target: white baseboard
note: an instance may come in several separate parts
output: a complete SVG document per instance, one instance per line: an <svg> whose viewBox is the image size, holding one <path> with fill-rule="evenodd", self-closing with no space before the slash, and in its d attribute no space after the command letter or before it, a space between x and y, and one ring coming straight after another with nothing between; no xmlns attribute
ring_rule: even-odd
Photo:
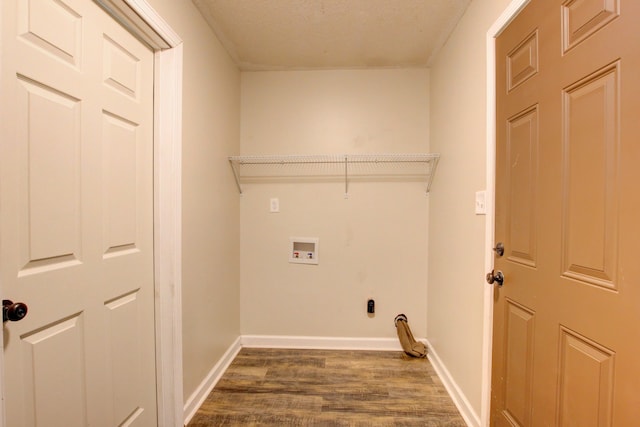
<svg viewBox="0 0 640 427"><path fill-rule="evenodd" d="M452 399L454 403L460 412L462 417L469 427L480 427L481 423L479 415L473 409L470 403L435 351L430 343L426 341L428 348L428 358Z"/></svg>
<svg viewBox="0 0 640 427"><path fill-rule="evenodd" d="M241 342L241 337L238 337L212 369L197 389L190 396L184 406L184 425L188 424L221 377L232 362L242 347Z"/></svg>
<svg viewBox="0 0 640 427"><path fill-rule="evenodd" d="M360 338L326 337L293 336L244 335L241 337L242 347L257 348L285 348L308 349L341 350L367 350L390 351L401 351L402 348L397 338Z"/></svg>

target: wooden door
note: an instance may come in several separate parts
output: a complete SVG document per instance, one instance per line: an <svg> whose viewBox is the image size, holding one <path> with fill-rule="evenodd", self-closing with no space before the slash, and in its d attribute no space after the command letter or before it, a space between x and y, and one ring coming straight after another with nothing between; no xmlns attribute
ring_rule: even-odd
<svg viewBox="0 0 640 427"><path fill-rule="evenodd" d="M0 151L0 276L3 298L26 303L30 311L25 319L4 324L4 397L7 426L156 426L156 405L153 276L153 53L110 18L91 0L2 0L2 129Z"/></svg>
<svg viewBox="0 0 640 427"><path fill-rule="evenodd" d="M497 82L496 242L504 242L505 255L495 257L495 269L504 272L504 286L495 286L491 425L498 426L631 426L640 423L640 263L637 256L640 239L640 127L640 32L640 2L633 0L532 0L496 40Z"/></svg>

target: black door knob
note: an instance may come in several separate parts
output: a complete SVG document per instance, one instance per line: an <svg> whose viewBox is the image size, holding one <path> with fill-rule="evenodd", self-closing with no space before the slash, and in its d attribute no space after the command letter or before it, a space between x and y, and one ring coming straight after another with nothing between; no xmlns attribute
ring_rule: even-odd
<svg viewBox="0 0 640 427"><path fill-rule="evenodd" d="M3 323L7 321L18 321L22 319L27 315L28 309L27 305L21 302L15 303L9 300L3 300L3 305L2 309L3 311Z"/></svg>

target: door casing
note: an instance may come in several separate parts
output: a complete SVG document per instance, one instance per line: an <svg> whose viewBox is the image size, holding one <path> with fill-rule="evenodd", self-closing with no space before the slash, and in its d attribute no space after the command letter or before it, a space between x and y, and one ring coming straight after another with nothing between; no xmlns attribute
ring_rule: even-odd
<svg viewBox="0 0 640 427"><path fill-rule="evenodd" d="M182 40L160 15L144 0L92 0L136 35L150 44L154 52L154 262L154 276L156 324L156 367L158 422L160 426L182 425L184 421L183 407L182 345L181 280L181 199L182 95ZM0 406L0 427L5 427L4 388L4 348L0 346L0 391L3 402ZM4 340L2 327L0 329L0 343ZM139 25L126 25L134 21ZM0 282L0 294L3 286Z"/></svg>

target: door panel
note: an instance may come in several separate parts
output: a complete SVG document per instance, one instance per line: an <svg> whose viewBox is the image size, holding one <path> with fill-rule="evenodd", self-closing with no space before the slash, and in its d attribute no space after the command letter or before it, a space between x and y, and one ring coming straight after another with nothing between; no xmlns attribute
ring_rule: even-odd
<svg viewBox="0 0 640 427"><path fill-rule="evenodd" d="M532 406L531 401L533 380L532 376L533 360L533 342L535 327L535 313L513 301L508 300L506 306L504 344L505 359L503 376L504 380L505 409L505 415L514 425L521 426L530 424Z"/></svg>
<svg viewBox="0 0 640 427"><path fill-rule="evenodd" d="M620 2L615 0L571 0L563 2L562 9L562 37L564 53L592 35L608 23L619 15Z"/></svg>
<svg viewBox="0 0 640 427"><path fill-rule="evenodd" d="M20 204L19 209L20 227L20 274L41 273L51 269L67 267L78 263L80 258L81 237L80 216L80 125L81 109L79 100L52 87L31 80L23 76L18 76L18 98L15 107L19 113L17 126L20 154L18 159L20 170Z"/></svg>
<svg viewBox="0 0 640 427"><path fill-rule="evenodd" d="M136 249L137 233L136 186L137 170L136 166L137 130L137 125L122 118L103 111L103 163L104 173L103 178L104 196L105 216L104 256L109 257L118 256Z"/></svg>
<svg viewBox="0 0 640 427"><path fill-rule="evenodd" d="M538 33L535 31L529 35L510 52L507 55L507 77L508 91L511 91L534 75L538 72Z"/></svg>
<svg viewBox="0 0 640 427"><path fill-rule="evenodd" d="M140 344L138 340L141 331L131 327L140 323L138 318L140 299L139 291L135 291L105 303L105 307L108 314L107 326L109 335L108 364L111 368L111 380L113 384L112 397L114 404L115 419L130 422L140 415L139 396L147 385L142 376L139 367L142 362Z"/></svg>
<svg viewBox="0 0 640 427"><path fill-rule="evenodd" d="M131 52L106 35L105 34L103 43L104 55L104 64L103 69L104 83L120 93L133 99L139 99L140 93L140 60Z"/></svg>
<svg viewBox="0 0 640 427"><path fill-rule="evenodd" d="M637 47L637 23L640 19L640 1L531 0L496 40L497 99L496 112L496 241L504 242L505 256L495 258L495 269L504 272L504 286L494 288L494 326L491 424L529 426L634 426L640 417L640 367L636 356L640 350L640 265L637 261L637 242L640 238L640 192L636 191L640 176L640 119L640 83L640 51Z"/></svg>
<svg viewBox="0 0 640 427"><path fill-rule="evenodd" d="M619 143L617 125L619 121L619 62L616 62L564 90L563 97L563 142L565 163L563 167L563 271L565 276L603 287L616 289L618 194L617 174Z"/></svg>
<svg viewBox="0 0 640 427"><path fill-rule="evenodd" d="M613 395L614 353L571 330L561 326L559 374L558 426L611 426Z"/></svg>
<svg viewBox="0 0 640 427"><path fill-rule="evenodd" d="M86 359L85 349L83 343L85 338L84 321L82 312L45 326L37 331L28 333L22 336L22 353L25 369L23 373L24 382L25 416L24 425L46 425L54 420L64 420L65 426L87 426L85 381ZM64 393L60 392L61 385L64 385ZM15 422L11 418L8 423Z"/></svg>
<svg viewBox="0 0 640 427"><path fill-rule="evenodd" d="M17 6L17 23L19 36L48 54L72 65L76 68L80 67L82 39L82 16L67 2L29 0L20 2Z"/></svg>
<svg viewBox="0 0 640 427"><path fill-rule="evenodd" d="M507 238L511 243L506 252L509 260L533 267L536 265L536 249L537 243L535 208L537 201L538 111L537 105L518 114L508 120L506 148L509 161L509 167L506 171L506 182L509 187L506 191L510 194L506 217L508 222L506 226Z"/></svg>
<svg viewBox="0 0 640 427"><path fill-rule="evenodd" d="M29 304L29 314L23 321L4 324L5 388L7 426L156 426L156 410L153 251L153 53L108 16L91 0L8 0L2 2L2 141L0 148L0 278L4 297Z"/></svg>

